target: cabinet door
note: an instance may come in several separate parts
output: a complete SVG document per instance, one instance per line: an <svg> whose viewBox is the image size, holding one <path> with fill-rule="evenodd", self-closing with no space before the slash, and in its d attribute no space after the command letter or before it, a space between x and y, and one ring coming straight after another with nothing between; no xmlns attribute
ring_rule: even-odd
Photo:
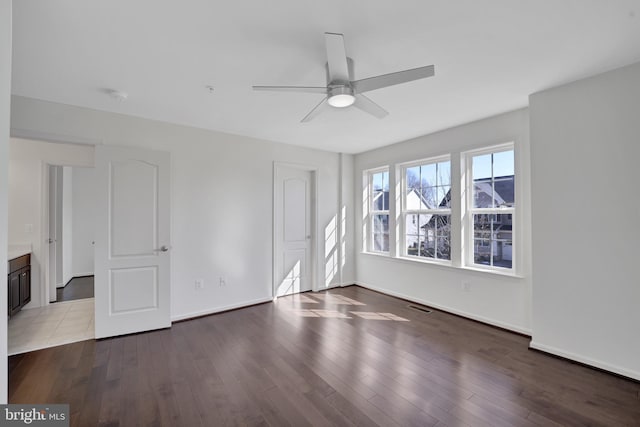
<svg viewBox="0 0 640 427"><path fill-rule="evenodd" d="M12 273L9 278L9 315L15 314L19 310L21 306L20 293L20 282L21 274L20 269L19 271Z"/></svg>
<svg viewBox="0 0 640 427"><path fill-rule="evenodd" d="M31 299L31 289L30 272L30 268L28 267L22 269L20 275L20 305L23 306L28 303Z"/></svg>

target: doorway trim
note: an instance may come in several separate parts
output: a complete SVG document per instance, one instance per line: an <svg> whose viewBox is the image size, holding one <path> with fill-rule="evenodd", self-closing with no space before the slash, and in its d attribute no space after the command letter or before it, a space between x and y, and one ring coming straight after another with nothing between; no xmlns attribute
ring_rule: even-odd
<svg viewBox="0 0 640 427"><path fill-rule="evenodd" d="M310 189L311 191L310 199L311 223L311 244L310 242L311 253L310 257L311 261L310 267L311 271L310 278L312 291L318 291L318 282L317 273L318 269L317 260L317 255L318 251L317 244L318 228L317 224L318 210L317 196L318 190L318 177L319 171L317 167L309 165L277 161L273 161L273 182L272 205L272 300L277 301L277 293L278 251L280 250L276 234L279 209L276 204L277 194L279 190L277 186L277 179L280 171L287 169L296 169L309 172L311 177Z"/></svg>
<svg viewBox="0 0 640 427"><path fill-rule="evenodd" d="M41 163L41 205L40 220L41 224L40 228L41 232L41 250L42 262L40 270L40 284L41 306L44 307L52 303L50 300L51 293L50 274L50 263L48 239L50 236L49 222L50 216L49 206L50 196L49 186L50 182L49 169L53 167L90 168L96 168L93 164L89 165L82 162L58 162L61 164L43 161Z"/></svg>

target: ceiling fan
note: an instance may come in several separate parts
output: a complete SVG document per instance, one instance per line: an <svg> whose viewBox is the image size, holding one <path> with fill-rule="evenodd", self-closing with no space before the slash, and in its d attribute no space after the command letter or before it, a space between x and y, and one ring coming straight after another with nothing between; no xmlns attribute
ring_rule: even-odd
<svg viewBox="0 0 640 427"><path fill-rule="evenodd" d="M337 108L344 108L352 105L378 118L384 118L388 112L363 94L369 91L433 76L435 75L434 65L426 66L372 77L354 81L353 74L353 60L346 56L343 34L325 32L325 39L327 58L327 85L322 87L312 86L253 86L253 90L265 91L301 92L325 94L325 98L304 117L300 122L308 122L315 117L329 106Z"/></svg>

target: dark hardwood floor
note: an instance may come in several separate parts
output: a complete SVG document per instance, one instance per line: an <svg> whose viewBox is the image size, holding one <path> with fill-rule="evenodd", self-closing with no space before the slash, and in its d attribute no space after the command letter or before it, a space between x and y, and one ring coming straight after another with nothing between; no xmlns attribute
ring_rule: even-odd
<svg viewBox="0 0 640 427"><path fill-rule="evenodd" d="M222 426L226 425L315 426L460 426L611 426L640 425L640 383L625 379L526 349L530 339L435 310L430 315L407 307L407 302L354 286L321 293L309 293L281 298L275 302L174 324L170 329L97 341L86 341L9 357L9 399L11 403L70 403L71 426Z"/></svg>
<svg viewBox="0 0 640 427"><path fill-rule="evenodd" d="M68 301L89 298L94 298L94 276L83 276L81 277L75 277L69 281L65 287L57 289L57 302Z"/></svg>

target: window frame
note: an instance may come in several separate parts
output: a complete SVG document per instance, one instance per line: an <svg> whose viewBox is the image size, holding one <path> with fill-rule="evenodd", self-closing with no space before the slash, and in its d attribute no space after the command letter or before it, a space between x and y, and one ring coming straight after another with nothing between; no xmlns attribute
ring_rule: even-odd
<svg viewBox="0 0 640 427"><path fill-rule="evenodd" d="M451 204L453 197L452 154L447 154L412 161L399 164L396 166L401 182L401 190L400 213L396 216L400 221L399 229L400 233L397 243L401 246L398 251L399 256L408 260L425 262L451 266L453 255L453 247L452 230L455 225L452 210ZM450 196L450 208L407 209L407 203L408 184L407 179L407 170L413 167L424 166L441 163L449 162L449 179L448 183ZM449 259L433 257L421 256L419 247L417 256L408 253L407 243L407 219L410 215L430 215L445 215L449 216L450 231L449 234L450 248ZM436 181L436 185L431 186L437 190L438 186ZM437 256L437 250L434 254ZM420 239L419 233L417 238Z"/></svg>
<svg viewBox="0 0 640 427"><path fill-rule="evenodd" d="M390 210L391 198L391 192L390 169L388 165L364 171L366 178L367 204L366 209L367 215L366 224L366 240L364 243L364 248L365 252L380 255L390 256L391 252L391 214ZM375 174L386 173L387 177L389 197L388 205L386 210L378 210L374 209L374 192L373 179ZM374 219L376 215L386 215L388 228L387 235L387 250L376 250L374 244L374 236L375 230ZM383 193L384 191L384 183L383 185Z"/></svg>
<svg viewBox="0 0 640 427"><path fill-rule="evenodd" d="M465 176L463 193L465 198L464 203L466 208L464 212L464 218L461 225L465 230L464 235L464 243L463 261L464 267L509 275L516 275L517 269L517 229L519 225L517 221L518 203L518 183L517 151L514 141L504 144L494 145L464 152L462 156L464 163L464 172ZM514 185L514 200L512 206L506 206L486 208L474 208L473 158L478 156L502 153L508 151L513 151ZM475 238L474 215L488 215L497 217L497 215L510 215L511 219L511 268L493 265L493 255L494 242L499 240L490 236L489 242L490 258L490 265L475 263ZM495 177L492 163L491 172L492 183Z"/></svg>

